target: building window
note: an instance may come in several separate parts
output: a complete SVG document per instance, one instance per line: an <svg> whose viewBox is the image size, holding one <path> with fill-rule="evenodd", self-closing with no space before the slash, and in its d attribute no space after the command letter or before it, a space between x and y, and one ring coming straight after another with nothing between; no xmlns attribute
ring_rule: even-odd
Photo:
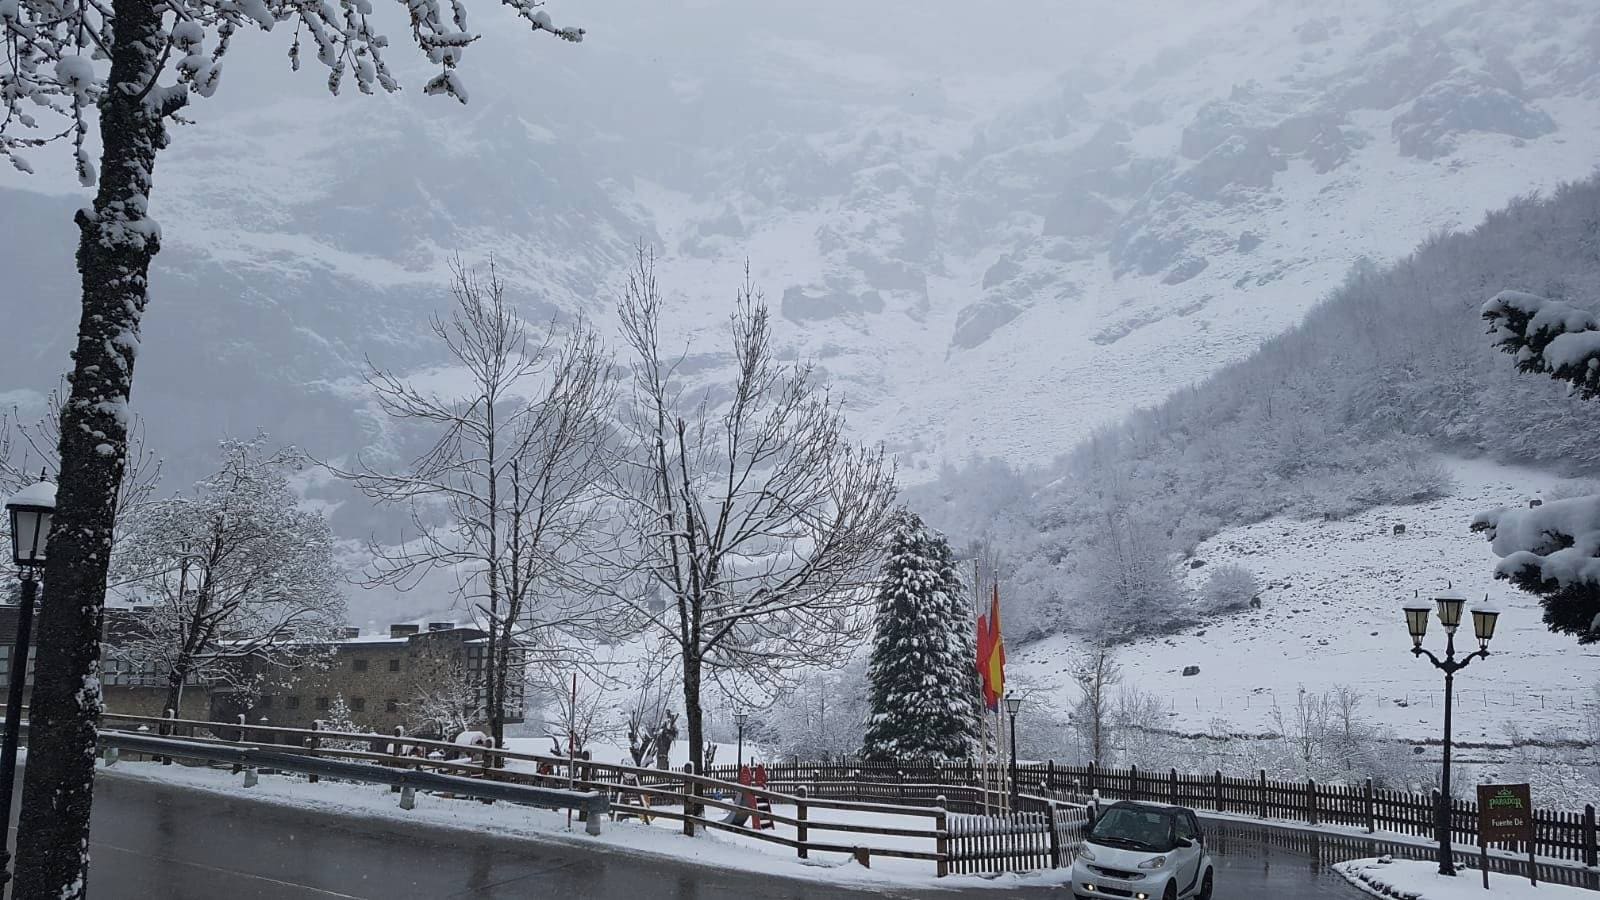
<svg viewBox="0 0 1600 900"><path fill-rule="evenodd" d="M352 669L356 672L365 672L368 668L368 660L364 658L353 659Z"/></svg>
<svg viewBox="0 0 1600 900"><path fill-rule="evenodd" d="M350 700L349 705L351 712L363 712L365 708L365 699L360 697L355 697Z"/></svg>
<svg viewBox="0 0 1600 900"><path fill-rule="evenodd" d="M271 695L264 695L259 698L255 708L262 710L267 710L272 708L273 699Z"/></svg>
<svg viewBox="0 0 1600 900"><path fill-rule="evenodd" d="M300 708L301 699L300 697L291 695L286 698L286 708L291 710Z"/></svg>
<svg viewBox="0 0 1600 900"><path fill-rule="evenodd" d="M389 672L394 673L399 672L401 667L400 665L401 660L397 658L391 658L388 662L388 668Z"/></svg>
<svg viewBox="0 0 1600 900"><path fill-rule="evenodd" d="M317 697L315 703L316 709L320 711L326 711L330 709L331 705L330 699L326 697Z"/></svg>
<svg viewBox="0 0 1600 900"><path fill-rule="evenodd" d="M397 699L390 699L386 700L385 707L386 712L390 713L394 713L398 712L399 706Z"/></svg>

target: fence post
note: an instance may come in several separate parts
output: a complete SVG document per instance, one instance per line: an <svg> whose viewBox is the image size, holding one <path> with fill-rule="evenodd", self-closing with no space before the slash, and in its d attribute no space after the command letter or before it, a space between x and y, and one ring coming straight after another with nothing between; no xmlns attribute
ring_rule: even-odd
<svg viewBox="0 0 1600 900"><path fill-rule="evenodd" d="M391 745L391 750L396 759L395 766L404 768L403 758L404 754L403 744L399 739L404 736L405 731L403 725L396 725L394 728L394 735L396 739ZM401 786L397 785L393 785L390 792L402 792Z"/></svg>
<svg viewBox="0 0 1600 900"><path fill-rule="evenodd" d="M1371 778L1367 778L1364 783L1364 806L1367 825L1367 833L1374 833L1376 829L1376 816L1374 787Z"/></svg>
<svg viewBox="0 0 1600 900"><path fill-rule="evenodd" d="M1091 794L1096 793L1098 789L1097 778L1097 765L1096 761L1091 760L1087 769L1087 792Z"/></svg>
<svg viewBox="0 0 1600 900"><path fill-rule="evenodd" d="M1171 805L1178 806L1178 776L1175 768L1171 768L1169 772L1169 793Z"/></svg>
<svg viewBox="0 0 1600 900"><path fill-rule="evenodd" d="M698 783L686 777L683 782L683 789L682 794L684 805L685 817L683 821L685 836L695 837L695 823L694 816L699 814L699 809L695 801L697 794ZM687 776L693 773L694 769L692 762L684 764L684 774Z"/></svg>
<svg viewBox="0 0 1600 900"><path fill-rule="evenodd" d="M159 727L159 734L162 736L170 736L174 735L174 726L171 721L175 718L175 711L169 708L163 711L162 717L164 721ZM161 756L161 765L172 765L172 758L168 756Z"/></svg>
<svg viewBox="0 0 1600 900"><path fill-rule="evenodd" d="M1587 804L1584 810L1583 827L1584 865L1593 868L1600 864L1600 849L1597 845L1596 813L1595 808L1592 804Z"/></svg>
<svg viewBox="0 0 1600 900"><path fill-rule="evenodd" d="M1316 785L1314 779L1308 779L1306 789L1306 799L1308 823L1313 825L1317 824L1317 810L1316 806L1317 802Z"/></svg>
<svg viewBox="0 0 1600 900"><path fill-rule="evenodd" d="M1049 849L1051 861L1051 868L1060 868L1060 847L1059 836L1057 832L1056 802L1052 800L1046 803L1046 820L1049 831Z"/></svg>
<svg viewBox="0 0 1600 900"><path fill-rule="evenodd" d="M795 805L797 822L796 829L798 859L808 859L808 850L806 843L808 838L806 797L808 793L804 785L796 787L796 801Z"/></svg>
<svg viewBox="0 0 1600 900"><path fill-rule="evenodd" d="M245 733L246 715L241 713L237 715L239 728L237 740L242 743L246 740ZM238 763L234 763L231 769L231 774L239 774L242 770L242 765Z"/></svg>
<svg viewBox="0 0 1600 900"><path fill-rule="evenodd" d="M1259 772L1259 795L1258 799L1259 809L1259 817L1262 819L1268 819L1268 805L1267 782L1265 770L1261 769Z"/></svg>
<svg viewBox="0 0 1600 900"><path fill-rule="evenodd" d="M938 833L936 840L936 852L938 856L936 873L938 877L946 877L949 872L949 866L948 817L946 811L946 796L941 794L936 797L940 812L935 821L936 829Z"/></svg>
<svg viewBox="0 0 1600 900"><path fill-rule="evenodd" d="M320 735L315 733L321 730L322 720L314 720L311 724L311 729L314 733L309 737L305 739L305 744L308 748L312 757L317 757L320 746ZM308 782L314 784L319 782L319 776L313 773L308 776Z"/></svg>
<svg viewBox="0 0 1600 900"><path fill-rule="evenodd" d="M1213 809L1219 812L1224 812L1223 791L1223 780L1220 770L1214 770L1213 783Z"/></svg>
<svg viewBox="0 0 1600 900"><path fill-rule="evenodd" d="M1056 778L1055 771L1055 765L1053 759L1047 761L1046 778L1046 787L1047 791L1053 792Z"/></svg>
<svg viewBox="0 0 1600 900"><path fill-rule="evenodd" d="M1130 800L1138 801L1139 797L1138 780L1139 776L1137 766L1135 765L1130 765L1130 791L1131 795Z"/></svg>

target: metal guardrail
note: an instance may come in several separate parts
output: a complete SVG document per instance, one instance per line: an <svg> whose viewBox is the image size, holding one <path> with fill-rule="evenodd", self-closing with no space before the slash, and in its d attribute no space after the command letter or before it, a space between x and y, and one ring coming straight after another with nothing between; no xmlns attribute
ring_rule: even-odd
<svg viewBox="0 0 1600 900"><path fill-rule="evenodd" d="M271 769L411 789L444 792L480 799L489 799L553 809L569 809L585 812L587 834L599 835L602 820L610 811L609 797L600 791L578 792L431 772L315 757L259 747L195 742L135 733L102 730L99 734L99 747L152 755L230 764L246 769Z"/></svg>

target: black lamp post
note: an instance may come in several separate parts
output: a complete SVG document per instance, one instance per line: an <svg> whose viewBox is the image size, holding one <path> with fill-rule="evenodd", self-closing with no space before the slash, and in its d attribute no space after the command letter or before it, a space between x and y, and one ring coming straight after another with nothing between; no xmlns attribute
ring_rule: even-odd
<svg viewBox="0 0 1600 900"><path fill-rule="evenodd" d="M1011 808L1014 814L1017 809L1019 801L1019 787L1017 769L1016 719L1023 699L1012 693L1008 693L1004 699L1009 718L1010 732L1010 782Z"/></svg>
<svg viewBox="0 0 1600 900"><path fill-rule="evenodd" d="M17 493L5 505L9 514L14 562L19 572L21 589L12 654L9 663L7 701L3 737L0 741L0 815L4 816L0 823L7 827L0 835L0 889L11 880L9 822L15 777L16 759L31 637L31 622L36 602L38 573L46 562L46 543L55 506L56 486L41 476L41 480Z"/></svg>
<svg viewBox="0 0 1600 900"><path fill-rule="evenodd" d="M738 737L737 740L737 770L743 770L743 738L744 730L749 718L749 714L745 712L739 712L734 714Z"/></svg>
<svg viewBox="0 0 1600 900"><path fill-rule="evenodd" d="M1444 660L1421 646L1428 627L1430 608L1427 603L1419 600L1406 605L1404 609L1408 630L1413 640L1413 655L1426 657L1445 674L1444 725L1441 793L1436 812L1436 828L1438 843L1439 874L1450 876L1456 875L1453 859L1450 824L1453 678L1456 672L1464 668L1476 658L1489 656L1488 645L1494 634L1499 611L1486 601L1472 610L1474 630L1481 648L1457 660L1454 645L1454 635L1460 623L1466 600L1464 594L1448 589L1434 598L1440 622L1448 636Z"/></svg>

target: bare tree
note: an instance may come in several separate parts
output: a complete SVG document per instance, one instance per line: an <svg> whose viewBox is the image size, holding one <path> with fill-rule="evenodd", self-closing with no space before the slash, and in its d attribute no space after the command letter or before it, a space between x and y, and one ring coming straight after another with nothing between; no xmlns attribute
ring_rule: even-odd
<svg viewBox="0 0 1600 900"><path fill-rule="evenodd" d="M391 372L373 368L367 379L384 412L398 422L433 431L429 447L398 471L386 471L361 463L352 470L328 467L382 505L404 508L410 525L408 540L396 547L372 540L373 563L365 583L411 589L429 572L444 570L454 576L458 598L489 631L484 685L486 722L497 746L503 745L510 679L530 649L560 650L573 644L553 636L592 624L598 617L594 604L563 589L561 573L577 552L604 467L607 410L613 398L604 376L609 364L592 332L580 321L563 341L552 322L535 341L505 298L505 285L491 264L483 279L456 261L451 292L455 306L449 319L434 319L433 330L455 365L465 371L468 384L456 395L441 396Z"/></svg>
<svg viewBox="0 0 1600 900"><path fill-rule="evenodd" d="M671 709L671 697L678 685L672 657L668 655L661 635L645 635L645 649L636 674L633 698L627 710L627 733L630 755L636 766L642 766L662 748L670 752L670 747L658 747L667 729L663 727L669 715L676 715Z"/></svg>
<svg viewBox="0 0 1600 900"><path fill-rule="evenodd" d="M299 460L296 450L267 451L264 435L248 441L221 441L222 465L186 495L142 505L129 516L126 538L112 570L130 593L154 606L138 617L131 632L110 652L137 671L155 670L165 677L168 688L166 708L179 710L183 686L195 679L231 691L248 703L262 686L289 678L297 669L320 664L347 611L333 560L331 532L321 514L301 509L287 477Z"/></svg>
<svg viewBox="0 0 1600 900"><path fill-rule="evenodd" d="M1071 667L1071 675L1079 696L1073 720L1083 738L1091 762L1103 765L1110 761L1106 754L1110 747L1110 732L1113 721L1114 689L1121 680L1122 674L1113 646L1103 641L1093 645L1074 658Z"/></svg>
<svg viewBox="0 0 1600 900"><path fill-rule="evenodd" d="M49 394L44 413L29 422L15 406L9 415L0 416L0 489L8 494L44 477L58 482L60 469L57 455L63 398L66 388L64 384ZM135 414L128 425L126 473L120 485L113 514L115 522L122 523L128 513L151 497L160 479L163 461L146 445L143 419ZM0 517L0 535L9 535L9 517ZM122 534L121 528L113 528L113 542Z"/></svg>
<svg viewBox="0 0 1600 900"><path fill-rule="evenodd" d="M459 653L449 653L434 643L419 654L402 708L412 732L431 735L441 740L452 740L456 735L474 728L483 721L482 698L478 683L470 675Z"/></svg>
<svg viewBox="0 0 1600 900"><path fill-rule="evenodd" d="M885 544L895 488L893 471L881 451L855 447L846 438L839 404L819 385L813 365L779 363L772 343L770 311L746 274L729 321L734 377L725 388L686 399L675 363L664 351L660 329L662 305L651 253L641 249L618 308L625 342L632 354L632 381L623 418L626 445L611 478L618 539L606 588L647 628L668 637L681 664L691 764L703 771L705 741L702 696L706 678L717 679L731 697L744 693L735 674L772 689L801 667L838 665L843 649L858 644L871 624L867 590ZM649 605L656 596L668 598L664 608Z"/></svg>

